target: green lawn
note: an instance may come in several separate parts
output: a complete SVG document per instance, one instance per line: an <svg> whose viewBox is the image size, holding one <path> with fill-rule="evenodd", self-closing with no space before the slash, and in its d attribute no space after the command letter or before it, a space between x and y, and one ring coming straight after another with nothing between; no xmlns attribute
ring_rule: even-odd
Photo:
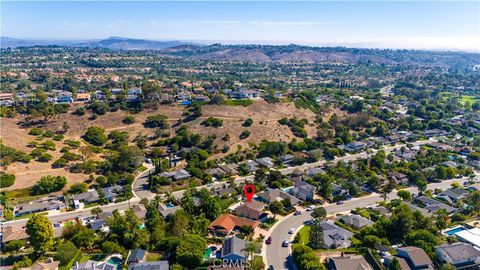
<svg viewBox="0 0 480 270"><path fill-rule="evenodd" d="M150 262L154 261L158 261L162 259L162 255L158 253L147 253L146 256L145 261Z"/></svg>
<svg viewBox="0 0 480 270"><path fill-rule="evenodd" d="M297 234L295 238L299 241L298 242L304 245L308 245L309 241L311 227L309 226L304 226Z"/></svg>

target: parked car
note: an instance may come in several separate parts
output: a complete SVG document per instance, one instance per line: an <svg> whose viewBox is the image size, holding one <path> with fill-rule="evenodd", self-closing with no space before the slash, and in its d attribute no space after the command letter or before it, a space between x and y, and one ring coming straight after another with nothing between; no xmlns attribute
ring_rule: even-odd
<svg viewBox="0 0 480 270"><path fill-rule="evenodd" d="M289 241L288 240L284 240L282 243L282 247L288 247L289 245Z"/></svg>
<svg viewBox="0 0 480 270"><path fill-rule="evenodd" d="M273 265L270 265L269 268L269 270L274 270L274 269Z"/></svg>
<svg viewBox="0 0 480 270"><path fill-rule="evenodd" d="M269 245L272 243L272 237L268 237L265 242L268 246Z"/></svg>
<svg viewBox="0 0 480 270"><path fill-rule="evenodd" d="M295 232L295 228L290 228L292 229L289 229L288 233L291 234L293 234Z"/></svg>
<svg viewBox="0 0 480 270"><path fill-rule="evenodd" d="M317 207L315 205L311 205L305 210L308 211L312 211Z"/></svg>
<svg viewBox="0 0 480 270"><path fill-rule="evenodd" d="M343 203L343 201L337 201L336 204L338 205L342 205Z"/></svg>
<svg viewBox="0 0 480 270"><path fill-rule="evenodd" d="M301 215L302 214L300 210L296 210L298 211L295 211L294 215L297 216L297 215Z"/></svg>

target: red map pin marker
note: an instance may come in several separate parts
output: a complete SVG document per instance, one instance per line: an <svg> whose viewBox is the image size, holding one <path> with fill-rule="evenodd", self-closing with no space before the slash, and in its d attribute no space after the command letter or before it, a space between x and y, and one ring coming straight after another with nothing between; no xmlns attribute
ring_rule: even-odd
<svg viewBox="0 0 480 270"><path fill-rule="evenodd" d="M245 185L243 191L244 189L244 193L247 198L247 200L249 203L252 199L255 193L255 186L251 184L247 184L249 185Z"/></svg>

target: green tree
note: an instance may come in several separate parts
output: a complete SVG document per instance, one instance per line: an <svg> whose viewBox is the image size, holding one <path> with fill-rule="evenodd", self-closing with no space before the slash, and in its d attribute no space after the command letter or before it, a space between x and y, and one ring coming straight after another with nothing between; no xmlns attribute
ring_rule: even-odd
<svg viewBox="0 0 480 270"><path fill-rule="evenodd" d="M388 268L388 270L400 270L402 269L398 259L394 257L390 264Z"/></svg>
<svg viewBox="0 0 480 270"><path fill-rule="evenodd" d="M118 243L110 241L106 241L101 244L101 249L104 254L113 254L118 253L120 254L124 252L124 251L123 247L118 244Z"/></svg>
<svg viewBox="0 0 480 270"><path fill-rule="evenodd" d="M107 137L103 128L98 127L94 126L92 126L87 129L87 131L84 136L84 139L91 144L96 146L100 146L104 145L107 141Z"/></svg>
<svg viewBox="0 0 480 270"><path fill-rule="evenodd" d="M26 225L26 231L29 236L29 241L32 246L34 250L35 255L40 256L44 254L53 248L54 241L53 240L53 229L52 225L46 216L40 215L32 215L28 221Z"/></svg>
<svg viewBox="0 0 480 270"><path fill-rule="evenodd" d="M103 213L103 212L102 208L98 207L95 207L91 209L91 214L95 215L98 218L99 215Z"/></svg>
<svg viewBox="0 0 480 270"><path fill-rule="evenodd" d="M181 238L180 242L176 249L176 258L178 263L187 268L192 269L198 266L202 263L203 259L203 255L206 245L206 240L200 236L191 234L187 234Z"/></svg>
<svg viewBox="0 0 480 270"><path fill-rule="evenodd" d="M283 204L279 201L275 201L271 203L270 202L269 209L274 215L274 219L275 219L277 214L283 214L284 212L284 208Z"/></svg>
<svg viewBox="0 0 480 270"><path fill-rule="evenodd" d="M399 190L397 193L398 197L402 198L405 201L412 201L412 196L410 192L406 190Z"/></svg>
<svg viewBox="0 0 480 270"><path fill-rule="evenodd" d="M37 183L37 184L32 187L32 194L37 195L43 194L47 194L53 192L58 191L64 188L67 182L67 179L63 176L53 176L49 175L41 178Z"/></svg>
<svg viewBox="0 0 480 270"><path fill-rule="evenodd" d="M320 207L318 207L314 209L311 215L313 218L318 219L324 219L326 217L327 213L325 209L326 208Z"/></svg>
<svg viewBox="0 0 480 270"><path fill-rule="evenodd" d="M4 248L3 248L5 252L14 252L19 251L24 245L25 247L25 241L23 240L12 240L4 245Z"/></svg>
<svg viewBox="0 0 480 270"><path fill-rule="evenodd" d="M72 242L68 241L63 241L58 245L56 258L59 260L61 265L66 265L78 254L79 250Z"/></svg>
<svg viewBox="0 0 480 270"><path fill-rule="evenodd" d="M321 221L319 219L315 219L311 227L310 234L310 239L309 246L314 249L320 249L325 247L325 244L323 238L323 230L321 225Z"/></svg>

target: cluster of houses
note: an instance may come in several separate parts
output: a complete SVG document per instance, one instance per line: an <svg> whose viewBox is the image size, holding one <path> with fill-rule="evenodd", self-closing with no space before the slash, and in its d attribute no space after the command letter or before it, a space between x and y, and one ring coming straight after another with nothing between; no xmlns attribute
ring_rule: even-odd
<svg viewBox="0 0 480 270"><path fill-rule="evenodd" d="M81 90L75 93L69 91L59 90L52 90L47 93L47 101L57 104L88 103L94 100L104 101L108 99L115 100L118 96L125 95L126 102L136 102L142 99L152 100L156 100L163 103L169 103L178 102L187 106L192 101L201 102L209 102L210 100L207 94L216 94L221 93L217 90L213 89L206 90L202 87L196 87L192 89L183 87L176 90L167 88L163 89L160 93L155 92L150 94L146 97L143 95L141 87L131 87L125 91L120 88L114 88L110 89L108 95L106 92L98 90L91 93ZM257 99L261 97L263 91L254 89L246 89L242 87L237 87L233 89L227 89L223 91L228 98L235 99ZM26 102L30 101L34 98L34 94L26 94L22 92L16 93L0 93L0 106L10 106L14 105L16 101L21 102Z"/></svg>

